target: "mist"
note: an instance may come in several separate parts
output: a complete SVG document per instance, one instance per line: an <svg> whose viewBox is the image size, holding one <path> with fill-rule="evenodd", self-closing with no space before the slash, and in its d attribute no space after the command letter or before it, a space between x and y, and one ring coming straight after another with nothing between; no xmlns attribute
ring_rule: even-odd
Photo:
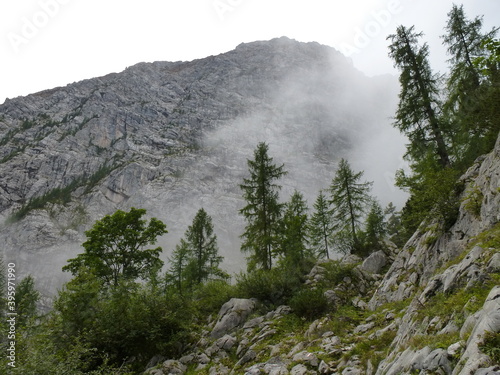
<svg viewBox="0 0 500 375"><path fill-rule="evenodd" d="M245 221L238 211L245 205L239 185L248 174L247 160L252 159L255 148L260 141L269 144L269 154L277 165L283 164L288 174L278 182L283 186L279 197L283 202L287 201L296 189L303 194L312 212L312 206L320 190L328 189L341 158L347 159L355 171L364 171L364 180L373 182L372 195L385 207L390 201L400 208L404 205L406 194L394 186L395 170L406 167L403 158L406 140L391 124L397 101L398 86L396 77L388 76L369 78L353 68L349 61L332 50L328 65L290 72L276 88L263 94L266 98L265 103L252 111L225 122L216 129L204 132L200 154L183 176L184 186L181 203L176 208L169 204L168 211L178 219L169 223L170 239L179 239L199 208L203 207L213 218L221 252L225 259L223 265L230 273L246 269L245 257L240 251L240 234L244 231ZM172 249L174 240L166 247Z"/></svg>

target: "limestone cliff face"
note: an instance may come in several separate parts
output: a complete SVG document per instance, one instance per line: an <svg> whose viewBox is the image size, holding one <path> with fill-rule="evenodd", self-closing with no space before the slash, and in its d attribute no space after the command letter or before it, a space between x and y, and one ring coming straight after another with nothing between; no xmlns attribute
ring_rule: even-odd
<svg viewBox="0 0 500 375"><path fill-rule="evenodd" d="M344 157L363 139L368 139L388 126L394 109L395 87L392 79L369 79L354 69L349 61L333 49L314 43L301 43L281 38L265 42L244 43L228 53L189 62L161 62L136 64L122 72L88 80L6 101L0 108L0 218L2 222L0 238L7 261L16 261L21 275L33 274L42 291L54 291L61 281L61 265L80 251L84 231L103 215L134 206L148 209L148 214L166 221L169 232L160 242L167 254L182 235L198 209L203 206L213 218L227 269L234 271L245 266L239 250L239 236L243 223L237 212L242 206L239 184L246 171L246 162L258 142L267 141L277 163L285 162L289 175L284 182L283 199L297 187L312 201L320 188L327 187L338 158Z"/></svg>

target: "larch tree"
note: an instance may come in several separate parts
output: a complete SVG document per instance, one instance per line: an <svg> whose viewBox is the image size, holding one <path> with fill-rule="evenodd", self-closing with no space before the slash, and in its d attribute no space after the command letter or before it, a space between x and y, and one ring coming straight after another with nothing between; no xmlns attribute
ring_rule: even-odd
<svg viewBox="0 0 500 375"><path fill-rule="evenodd" d="M282 221L281 246L281 253L283 254L285 261L293 265L299 265L307 256L308 235L307 230L308 215L307 214L308 209L307 204L301 192L295 191L288 202L286 204Z"/></svg>
<svg viewBox="0 0 500 375"><path fill-rule="evenodd" d="M365 221L364 240L364 250L365 256L372 252L382 249L383 245L383 239L387 232L387 228L383 209L377 201L373 201Z"/></svg>
<svg viewBox="0 0 500 375"><path fill-rule="evenodd" d="M333 244L333 233L335 228L333 219L332 210L330 209L330 205L327 198L322 191L320 191L313 206L314 211L309 221L309 233L310 243L315 252L318 257L330 258L329 250L330 250Z"/></svg>
<svg viewBox="0 0 500 375"><path fill-rule="evenodd" d="M485 91L483 86L480 68L473 62L478 58L487 56L488 52L486 45L487 41L494 37L498 29L494 29L486 33L482 31L482 17L477 17L471 20L466 17L463 6L454 5L448 15L448 22L445 29L446 34L441 37L449 55L450 71L447 80L448 97L444 108L451 122L455 123L453 135L453 147L458 159L465 159L463 164L467 165L476 157L478 152L483 153L488 151L487 149L477 150L485 137L488 137L493 129L495 140L498 130L488 118L487 114L490 110L489 104L485 105L484 95ZM474 150L470 150L471 139L474 139Z"/></svg>
<svg viewBox="0 0 500 375"><path fill-rule="evenodd" d="M341 246L345 250L349 249L351 253L355 253L359 251L361 247L357 234L363 216L371 199L370 193L372 182L360 182L363 172L354 173L346 159L341 159L336 173L330 186L331 202L334 212L333 217L337 233L336 240L342 242L338 245L342 245L347 242L347 246Z"/></svg>
<svg viewBox="0 0 500 375"><path fill-rule="evenodd" d="M445 133L446 126L440 117L440 107L438 81L436 76L432 73L428 59L429 52L428 45L419 46L418 40L423 34L414 32L414 27L407 28L399 25L395 34L389 35L388 39L391 40L389 56L393 59L395 66L401 71L400 78L401 90L399 96L399 102L394 125L409 138L410 142L408 146L407 157L417 160L427 155L430 149L437 157L437 161L442 168L451 166L448 147L446 141Z"/></svg>
<svg viewBox="0 0 500 375"><path fill-rule="evenodd" d="M187 282L186 277L186 270L189 263L189 248L188 244L185 239L181 239L180 243L176 245L175 249L169 259L170 267L166 275L167 282L174 284L179 294L183 295L184 286Z"/></svg>
<svg viewBox="0 0 500 375"><path fill-rule="evenodd" d="M197 285L208 280L212 277L220 277L224 278L227 275L218 267L224 258L219 255L219 249L217 243L217 239L213 228L212 219L203 208L200 208L194 218L191 226L189 226L185 234L185 241L188 251L188 255L189 259L186 267L187 277L190 283Z"/></svg>
<svg viewBox="0 0 500 375"><path fill-rule="evenodd" d="M240 236L243 240L241 250L251 254L248 258L248 268L253 269L257 267L267 270L272 268L275 252L279 250L279 223L282 214L283 204L279 202L279 193L281 186L276 182L287 173L284 169L284 165L278 166L273 163L273 159L268 154L269 147L266 143L262 142L255 147L253 160L247 160L250 177L244 179L241 187L246 204L240 211L247 223L244 233Z"/></svg>

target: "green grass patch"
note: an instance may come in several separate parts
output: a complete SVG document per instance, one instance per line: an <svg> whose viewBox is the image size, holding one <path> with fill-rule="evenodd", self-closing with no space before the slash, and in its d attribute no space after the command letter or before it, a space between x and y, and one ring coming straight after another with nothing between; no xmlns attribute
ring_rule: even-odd
<svg viewBox="0 0 500 375"><path fill-rule="evenodd" d="M478 346L480 350L491 358L495 365L500 365L500 332L492 332L486 331L483 336L482 340Z"/></svg>
<svg viewBox="0 0 500 375"><path fill-rule="evenodd" d="M363 338L359 340L351 351L345 356L349 358L355 355L359 357L362 364L366 366L369 359L375 368L377 368L379 364L389 353L391 344L396 336L396 331L388 331L377 337L372 338L374 339Z"/></svg>
<svg viewBox="0 0 500 375"><path fill-rule="evenodd" d="M436 334L422 335L416 335L411 338L408 343L408 347L415 349L419 349L423 348L427 346L432 350L440 348L441 349L447 349L451 345L459 341L460 341L460 332L453 332L455 333L450 333L435 335Z"/></svg>
<svg viewBox="0 0 500 375"><path fill-rule="evenodd" d="M479 310L483 305L491 289L500 283L500 274L490 274L489 279L480 285L467 289L458 289L450 294L442 293L438 293L429 299L427 303L418 310L417 318L421 320L427 316L431 317L450 318L453 316L458 326L460 326L464 323L466 316Z"/></svg>

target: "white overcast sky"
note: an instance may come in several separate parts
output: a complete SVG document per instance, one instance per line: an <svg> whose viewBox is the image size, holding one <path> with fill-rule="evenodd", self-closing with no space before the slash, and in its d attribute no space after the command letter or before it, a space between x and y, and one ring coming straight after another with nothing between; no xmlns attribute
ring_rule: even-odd
<svg viewBox="0 0 500 375"><path fill-rule="evenodd" d="M418 31L423 31L430 46L434 68L443 72L446 68L446 55L440 40L449 10L454 2L450 0L307 0L59 0L0 0L0 101L85 79L120 71L138 62L191 60L229 51L241 43L286 36L304 42L314 41L334 47L349 54L357 68L369 75L395 73L391 62L387 57L387 36L399 25L415 26ZM469 19L483 14L486 30L500 25L500 0L464 0L455 4L463 4Z"/></svg>

